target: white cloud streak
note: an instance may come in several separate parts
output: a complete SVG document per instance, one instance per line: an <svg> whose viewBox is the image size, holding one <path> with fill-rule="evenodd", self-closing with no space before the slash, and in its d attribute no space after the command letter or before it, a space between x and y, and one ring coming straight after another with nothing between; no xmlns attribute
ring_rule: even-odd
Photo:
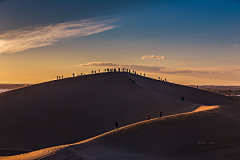
<svg viewBox="0 0 240 160"><path fill-rule="evenodd" d="M148 55L150 56L146 55L144 57L143 55L141 59L165 59L165 57L164 56L160 56Z"/></svg>
<svg viewBox="0 0 240 160"><path fill-rule="evenodd" d="M95 19L89 19L78 21L72 21L63 23L53 24L47 26L33 27L28 27L16 30L7 31L0 36L0 53L13 53L23 51L29 49L34 48L51 45L58 41L59 41L65 38L74 38L86 36L98 33L112 29L117 26L110 24L118 20L117 18L105 19L101 18Z"/></svg>
<svg viewBox="0 0 240 160"><path fill-rule="evenodd" d="M115 67L120 65L116 64L115 64L111 62L89 62L85 64L76 65L79 66L106 66L111 67L111 66Z"/></svg>
<svg viewBox="0 0 240 160"><path fill-rule="evenodd" d="M161 69L166 68L164 67L155 66L141 65L121 65L120 68L124 68L132 70L140 71L144 72L155 73L159 72Z"/></svg>
<svg viewBox="0 0 240 160"><path fill-rule="evenodd" d="M137 71L138 72L143 72L153 74L160 74L158 73L167 74L181 74L185 75L186 74L196 74L200 75L204 74L207 75L216 74L220 75L228 73L229 74L238 74L239 76L240 71L240 67L232 66L213 67L207 68L193 68L179 69L169 68L157 66L139 65L131 65L133 64L127 65L121 65L110 62L89 62L85 64L76 65L79 66L100 66L118 68L123 68Z"/></svg>

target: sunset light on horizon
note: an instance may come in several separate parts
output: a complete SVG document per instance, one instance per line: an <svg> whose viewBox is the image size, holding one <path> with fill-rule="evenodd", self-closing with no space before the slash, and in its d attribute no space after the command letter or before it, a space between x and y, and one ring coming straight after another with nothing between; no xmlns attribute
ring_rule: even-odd
<svg viewBox="0 0 240 160"><path fill-rule="evenodd" d="M239 62L240 56L240 24L238 20L240 16L240 1L234 0L198 0L194 1L188 0L184 1L148 0L110 0L94 1L84 0L80 1L54 0L50 1L42 0L0 0L0 83L32 84L55 80L57 76L72 77L72 75L91 74L91 70L103 72L107 68L123 68L134 70L138 73L144 74L148 77L156 79L160 77L170 82L185 85L240 85L240 66Z"/></svg>

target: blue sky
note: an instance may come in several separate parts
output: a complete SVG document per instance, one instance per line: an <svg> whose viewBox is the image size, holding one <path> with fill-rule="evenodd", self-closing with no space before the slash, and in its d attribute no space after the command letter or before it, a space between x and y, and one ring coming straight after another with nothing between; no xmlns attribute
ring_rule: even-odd
<svg viewBox="0 0 240 160"><path fill-rule="evenodd" d="M2 0L0 6L0 83L36 83L53 79L58 75L70 76L72 72L79 73L89 73L95 69L105 69L107 61L119 66L127 66L131 69L139 69L139 72L145 72L150 77L156 78L161 76L175 83L186 84L207 84L230 85L239 85L240 71L239 59L240 39L240 9L240 1L234 0L159 0L85 0L78 1L55 0ZM40 72L38 76L32 74L36 71ZM143 59L144 55L149 57ZM83 64L91 64L87 66Z"/></svg>

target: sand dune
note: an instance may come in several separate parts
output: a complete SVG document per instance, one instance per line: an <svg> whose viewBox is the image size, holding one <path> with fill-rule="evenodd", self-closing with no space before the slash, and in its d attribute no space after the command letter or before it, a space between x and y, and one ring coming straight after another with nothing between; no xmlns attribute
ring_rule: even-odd
<svg viewBox="0 0 240 160"><path fill-rule="evenodd" d="M108 159L174 159L187 158L191 159L208 158L220 158L225 156L234 158L238 157L239 141L239 112L240 100L197 89L159 81L127 73L102 73L98 74L71 78L43 83L3 93L0 94L0 126L1 130L0 135L0 154L7 155L19 154L19 152L31 152L22 155L2 157L0 159L38 159L46 156L46 159L61 159L68 158L99 159L103 158ZM113 130L115 121L118 121L121 128L118 130ZM163 118L157 118L160 110L163 110ZM147 114L151 114L152 120L146 121ZM183 95L185 99L185 103L179 100ZM129 80L130 78L136 80L136 84ZM216 144L203 144L206 142L213 142Z"/></svg>
<svg viewBox="0 0 240 160"><path fill-rule="evenodd" d="M10 160L13 159L48 159L46 160L57 159L61 160L66 158L73 159L138 159L142 160L149 159L233 159L240 156L239 150L240 144L235 141L240 139L239 138L240 129L235 128L240 122L238 117L236 117L216 106L202 106L192 112L183 113L160 118L156 118L149 121L147 120L128 125L120 128L77 143L49 148L16 156L5 157ZM223 124L226 128L222 128Z"/></svg>

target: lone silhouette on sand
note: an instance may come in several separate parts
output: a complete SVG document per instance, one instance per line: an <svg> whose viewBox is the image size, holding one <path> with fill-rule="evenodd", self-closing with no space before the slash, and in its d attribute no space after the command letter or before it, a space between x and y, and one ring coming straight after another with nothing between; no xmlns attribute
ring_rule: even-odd
<svg viewBox="0 0 240 160"><path fill-rule="evenodd" d="M118 129L118 124L119 123L115 122L116 129Z"/></svg>
<svg viewBox="0 0 240 160"><path fill-rule="evenodd" d="M73 78L75 74L73 72Z"/></svg>
<svg viewBox="0 0 240 160"><path fill-rule="evenodd" d="M159 117L163 117L162 116L163 111L160 111L159 113Z"/></svg>
<svg viewBox="0 0 240 160"><path fill-rule="evenodd" d="M184 102L184 97L183 98L182 96L181 101Z"/></svg>
<svg viewBox="0 0 240 160"><path fill-rule="evenodd" d="M150 120L150 114L148 114L147 119L148 120Z"/></svg>

